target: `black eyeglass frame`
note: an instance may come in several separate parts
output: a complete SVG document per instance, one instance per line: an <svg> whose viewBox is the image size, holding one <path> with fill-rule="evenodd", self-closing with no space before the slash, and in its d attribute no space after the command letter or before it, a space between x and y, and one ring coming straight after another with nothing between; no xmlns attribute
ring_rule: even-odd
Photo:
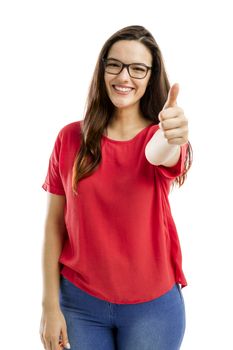
<svg viewBox="0 0 233 350"><path fill-rule="evenodd" d="M112 75L116 75L120 74L125 67L127 68L128 73L131 78L136 79L143 79L147 76L148 72L148 71L152 69L152 66L147 66L146 64L142 63L135 63L125 64L122 62L116 59L101 58L105 66L105 70L106 69L106 65L107 61L111 60L114 61L119 62L122 66L121 70L117 73L110 73L106 71L107 73ZM137 65L142 66L146 68L147 68L147 70L145 76L141 78L137 77L132 77L129 70L129 66L131 66L132 65Z"/></svg>

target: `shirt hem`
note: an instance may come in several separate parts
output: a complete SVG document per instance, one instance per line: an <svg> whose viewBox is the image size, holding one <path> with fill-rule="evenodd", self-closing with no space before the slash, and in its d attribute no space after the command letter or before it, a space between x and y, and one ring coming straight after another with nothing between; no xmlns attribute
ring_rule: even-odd
<svg viewBox="0 0 233 350"><path fill-rule="evenodd" d="M142 299L126 300L120 299L122 300L110 299L109 299L99 294L92 291L86 289L80 284L73 280L67 271L62 270L60 274L66 278L77 287L83 291L84 292L98 299L104 300L104 301L116 304L135 304L152 301L153 300L158 298L170 291L174 286L176 284L180 283L182 288L188 285L187 284L187 283L179 281L173 280L172 284L167 288L160 295L154 296L150 296L152 297Z"/></svg>
<svg viewBox="0 0 233 350"><path fill-rule="evenodd" d="M65 194L64 190L56 188L45 182L42 186L42 187L44 190L53 194L61 195L65 195Z"/></svg>

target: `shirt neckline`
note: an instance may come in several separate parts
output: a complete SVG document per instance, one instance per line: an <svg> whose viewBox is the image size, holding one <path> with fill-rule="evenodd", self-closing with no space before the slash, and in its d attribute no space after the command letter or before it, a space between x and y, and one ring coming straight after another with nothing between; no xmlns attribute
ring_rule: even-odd
<svg viewBox="0 0 233 350"><path fill-rule="evenodd" d="M123 144L132 142L140 135L146 130L153 125L156 125L152 123L145 127L140 131L132 138L128 140L118 140L112 139L105 135L102 135L103 139L104 139L109 142L116 143L118 143Z"/></svg>

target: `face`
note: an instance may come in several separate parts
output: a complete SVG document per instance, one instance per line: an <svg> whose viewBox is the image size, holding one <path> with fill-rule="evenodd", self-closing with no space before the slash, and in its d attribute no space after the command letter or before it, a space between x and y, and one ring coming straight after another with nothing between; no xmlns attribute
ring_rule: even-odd
<svg viewBox="0 0 233 350"><path fill-rule="evenodd" d="M118 108L128 108L133 106L137 108L139 104L140 99L144 94L151 75L151 70L148 70L146 77L142 79L131 78L125 66L124 69L117 75L113 75L106 72L104 74L104 78L107 91L109 97L112 103ZM137 41L131 40L120 40L112 45L108 53L107 59L111 58L120 61L125 64L136 63L142 63L148 66L152 67L152 56L149 49L143 44Z"/></svg>

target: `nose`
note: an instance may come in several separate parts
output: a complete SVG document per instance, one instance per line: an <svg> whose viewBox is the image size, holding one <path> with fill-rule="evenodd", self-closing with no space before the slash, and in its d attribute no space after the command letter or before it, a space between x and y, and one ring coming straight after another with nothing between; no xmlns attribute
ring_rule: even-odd
<svg viewBox="0 0 233 350"><path fill-rule="evenodd" d="M122 71L118 74L118 76L125 80L130 79L130 77L129 73L127 69L127 67L124 67Z"/></svg>

